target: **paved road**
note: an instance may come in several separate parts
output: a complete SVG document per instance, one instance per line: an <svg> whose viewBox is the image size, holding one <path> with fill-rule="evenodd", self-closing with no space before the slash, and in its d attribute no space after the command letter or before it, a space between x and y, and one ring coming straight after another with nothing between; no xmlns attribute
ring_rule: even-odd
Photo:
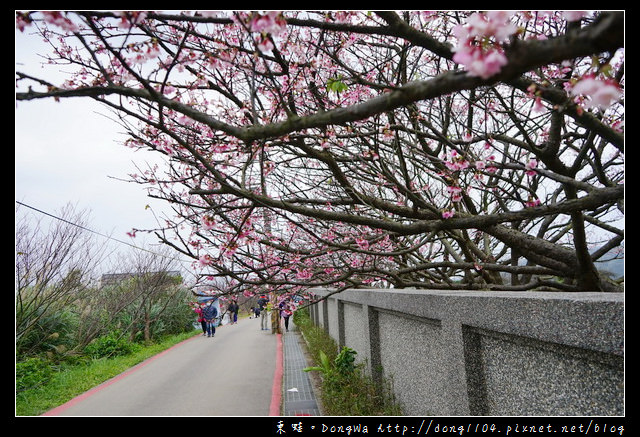
<svg viewBox="0 0 640 437"><path fill-rule="evenodd" d="M237 324L219 327L215 336L211 338L196 336L154 357L96 388L45 414L63 416L260 416L279 415L282 371L282 356L281 337L260 329L260 321L256 319L240 319Z"/></svg>

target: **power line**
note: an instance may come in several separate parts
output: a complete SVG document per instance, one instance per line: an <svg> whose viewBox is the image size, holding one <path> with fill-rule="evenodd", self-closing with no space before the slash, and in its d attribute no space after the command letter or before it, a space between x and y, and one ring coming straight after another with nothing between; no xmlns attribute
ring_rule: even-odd
<svg viewBox="0 0 640 437"><path fill-rule="evenodd" d="M87 231L100 236L117 242L131 247L135 249L144 251L153 254L153 255L165 257L179 262L183 262L185 261L175 258L166 256L166 255L155 252L149 250L118 239L108 235L103 234L76 223L67 220L32 206L16 200L16 203L30 209L52 218Z"/></svg>

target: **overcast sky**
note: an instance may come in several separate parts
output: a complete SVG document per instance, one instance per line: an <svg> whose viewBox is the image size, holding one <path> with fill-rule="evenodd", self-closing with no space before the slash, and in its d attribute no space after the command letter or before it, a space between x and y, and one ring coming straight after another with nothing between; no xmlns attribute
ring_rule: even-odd
<svg viewBox="0 0 640 437"><path fill-rule="evenodd" d="M54 215L70 202L79 211L90 210L89 228L101 234L110 235L115 239L136 245L148 247L150 243L155 243L156 239L139 234L134 240L126 235L133 228L148 229L157 227L155 217L145 206L150 204L158 216L171 211L166 203L149 198L142 186L122 181L128 179L128 174L137 172L133 162L145 167L144 163L157 161L157 154L133 150L121 145L124 138L119 125L114 121L107 119L108 110L89 99L73 98L56 102L49 99L15 103L15 200ZM60 83L56 69L43 68L36 53L45 48L39 38L16 30L15 51L16 71L28 72L56 83Z"/></svg>

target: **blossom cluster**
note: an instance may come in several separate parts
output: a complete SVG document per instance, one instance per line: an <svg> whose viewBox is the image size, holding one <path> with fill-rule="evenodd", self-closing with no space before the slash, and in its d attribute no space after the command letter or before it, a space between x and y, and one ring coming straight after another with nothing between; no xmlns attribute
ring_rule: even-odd
<svg viewBox="0 0 640 437"><path fill-rule="evenodd" d="M279 11L270 11L263 15L256 13L252 14L249 23L250 30L258 34L254 37L259 50L263 53L267 53L273 50L274 46L271 36L276 36L280 34L285 30L286 22Z"/></svg>
<svg viewBox="0 0 640 437"><path fill-rule="evenodd" d="M453 31L458 40L458 45L455 49L454 61L462 65L473 75L486 79L498 73L503 66L507 64L507 59L500 44L504 42L517 31L517 27L510 22L512 13L505 11L489 11L485 13L475 13L470 16L466 24L456 26Z"/></svg>
<svg viewBox="0 0 640 437"><path fill-rule="evenodd" d="M74 32L78 30L78 26L65 16L59 11L42 11L42 14L46 23L60 27L64 31ZM32 24L32 20L28 13L24 13L16 12L16 26L22 33L25 29L25 28Z"/></svg>
<svg viewBox="0 0 640 437"><path fill-rule="evenodd" d="M587 109L592 108L606 109L621 97L622 92L618 84L612 79L600 79L591 74L583 77L571 88L570 92L576 99L582 103L583 107Z"/></svg>
<svg viewBox="0 0 640 437"><path fill-rule="evenodd" d="M169 223L193 257L193 270L223 274L230 268L252 287L243 292L252 294L260 281L304 287L313 284L371 283L391 277L407 247L425 259L435 259L452 249L422 242L422 237L392 238L376 227L392 215L412 221L433 211L452 229L458 229L458 218L542 205L536 191L544 192L543 202L548 202L547 177L552 171L519 141L510 141L512 115L518 119L531 144L546 144L549 114L542 105L549 83L566 84L566 93L585 108L605 108L622 95L620 86L605 75L605 58L561 63L540 67L540 81L532 82L527 94L511 93L511 99L498 99L491 93L468 94L466 90L449 94L440 109L428 100L374 117L362 117L357 106L410 80L425 81L442 73L414 51L407 51L406 70L415 62L415 74L403 76L386 51L378 52L382 38L311 26L286 26L298 17L291 12L266 11L224 12L226 19L206 20L197 32L181 34L180 26L153 28L154 34L126 39L126 45L112 47L123 55L95 70L89 58L83 71L67 84L70 89L112 81L136 89L142 84L165 94L156 107L141 98L143 128L125 143L136 148L151 148L167 155L173 168L169 179L154 172L139 178L180 209L180 221ZM515 37L554 37L549 27L515 26L533 17L499 10L472 14L452 31L457 40L453 60L471 76L487 79L499 74L508 62L504 45ZM357 120L304 129L295 123L279 124L272 139L250 142L235 133L246 130L261 138L262 127L281 122L293 112L303 117L338 108L331 115L353 110ZM132 36L131 27L151 25L147 14L122 13L96 23L108 31ZM452 14L422 12L421 31L431 31L443 42L450 36ZM33 19L61 28L72 14L54 13L16 15L20 31ZM575 120L566 117L568 151L577 148L585 135L571 135ZM326 19L353 25L357 16L340 12ZM364 206L341 202L344 194L362 195ZM86 46L107 59L109 42ZM553 10L553 19L581 19L583 11L564 15ZM69 52L57 51L58 58L75 60L68 44ZM492 90L498 98L509 84L504 83ZM199 17L220 17L220 12L202 11ZM296 214L279 208L294 201ZM541 210L528 212L531 217L554 212ZM337 221L348 214L359 215L355 220ZM177 234L190 226L189 239ZM335 177L339 170L350 186ZM259 56L276 50L279 57ZM357 17L367 26L371 18ZM587 70L596 73L578 79ZM128 100L123 109L133 112Z"/></svg>
<svg viewBox="0 0 640 437"><path fill-rule="evenodd" d="M216 223L215 218L215 217L211 215L205 214L202 218L202 228L205 230L210 230L214 228Z"/></svg>
<svg viewBox="0 0 640 437"><path fill-rule="evenodd" d="M120 22L117 26L121 29L130 29L134 27L134 25L143 21L147 18L147 12L143 11L123 11L119 13L120 17Z"/></svg>

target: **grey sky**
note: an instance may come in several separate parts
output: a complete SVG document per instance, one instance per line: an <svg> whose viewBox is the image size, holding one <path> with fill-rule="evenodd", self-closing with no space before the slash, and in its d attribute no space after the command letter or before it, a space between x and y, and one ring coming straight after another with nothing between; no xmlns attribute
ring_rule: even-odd
<svg viewBox="0 0 640 437"><path fill-rule="evenodd" d="M157 214L170 210L166 203L149 199L141 185L121 181L136 171L133 161L144 167L146 161L155 162L158 158L156 153L135 151L120 144L124 138L119 125L103 116L108 114L107 110L89 99L78 98L59 101L45 100L15 103L15 200L52 214L59 212L61 208L71 202L78 210L90 210L91 219L88 227L102 234L112 235L116 239L142 246L157 240L140 234L133 241L125 234L133 228L149 229L157 226L153 213L144 207L150 204ZM15 30L15 67L17 71L31 72L35 75L44 77L55 83L60 83L56 68L43 69L35 53L45 48L39 38Z"/></svg>

